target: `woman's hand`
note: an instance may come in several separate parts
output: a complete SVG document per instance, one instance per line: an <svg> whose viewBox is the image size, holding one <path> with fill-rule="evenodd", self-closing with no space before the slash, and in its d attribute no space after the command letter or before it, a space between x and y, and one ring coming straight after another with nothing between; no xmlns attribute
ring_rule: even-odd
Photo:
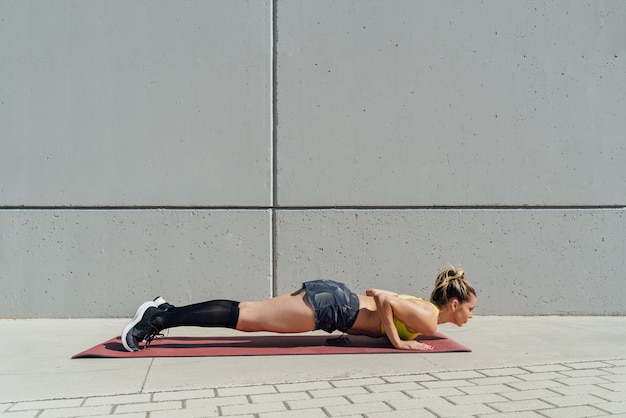
<svg viewBox="0 0 626 418"><path fill-rule="evenodd" d="M411 340L407 341L401 341L398 347L395 347L399 349L409 350L413 350L428 351L433 350L433 346L414 340Z"/></svg>
<svg viewBox="0 0 626 418"><path fill-rule="evenodd" d="M370 296L374 297L378 295L387 295L394 296L398 294L396 293L391 291L378 289L372 288L366 290L366 296Z"/></svg>

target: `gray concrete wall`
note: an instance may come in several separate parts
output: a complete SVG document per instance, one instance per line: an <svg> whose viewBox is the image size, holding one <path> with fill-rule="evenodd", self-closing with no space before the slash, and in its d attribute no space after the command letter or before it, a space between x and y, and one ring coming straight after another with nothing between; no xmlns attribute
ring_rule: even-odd
<svg viewBox="0 0 626 418"><path fill-rule="evenodd" d="M361 293L370 285L428 296L437 271L447 261L463 267L479 291L479 314L626 314L620 295L626 245L626 3L621 1L439 1L169 1L0 0L0 308L0 317L111 317L131 315L137 304L160 293L179 304L213 298L258 299L289 291L305 280L321 277L339 278Z"/></svg>

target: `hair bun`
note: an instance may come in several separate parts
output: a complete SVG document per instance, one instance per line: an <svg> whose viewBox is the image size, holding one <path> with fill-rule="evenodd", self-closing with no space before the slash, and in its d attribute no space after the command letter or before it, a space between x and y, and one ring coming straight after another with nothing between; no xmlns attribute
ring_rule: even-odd
<svg viewBox="0 0 626 418"><path fill-rule="evenodd" d="M447 302L453 298L455 298L462 302L466 301L472 295L476 296L476 292L469 282L466 282L464 270L460 269L457 269L451 265L449 265L440 272L435 281L435 287L431 294L430 301L440 306L444 306Z"/></svg>
<svg viewBox="0 0 626 418"><path fill-rule="evenodd" d="M464 279L464 271L461 269L456 269L452 267L447 270L447 277L450 279Z"/></svg>

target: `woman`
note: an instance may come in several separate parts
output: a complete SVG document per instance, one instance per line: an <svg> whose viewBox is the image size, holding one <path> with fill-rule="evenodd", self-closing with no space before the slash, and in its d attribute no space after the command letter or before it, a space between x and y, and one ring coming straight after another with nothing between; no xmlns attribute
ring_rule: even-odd
<svg viewBox="0 0 626 418"><path fill-rule="evenodd" d="M227 300L215 300L179 307L168 304L161 296L141 305L132 321L122 331L122 342L127 351L136 351L141 348L140 343L145 342L145 346L164 329L181 326L224 327L246 332L265 331L280 333L298 333L321 329L330 332L337 330L354 335L366 335L372 337L386 336L396 349L431 350L432 346L415 340L419 334L433 335L439 323L453 323L460 327L470 319L477 302L476 292L466 279L463 270L449 266L438 275L429 301L417 297L376 289L368 289L365 296L353 293L344 284L330 280L317 280L303 283L303 287L295 292L256 302L239 302Z"/></svg>

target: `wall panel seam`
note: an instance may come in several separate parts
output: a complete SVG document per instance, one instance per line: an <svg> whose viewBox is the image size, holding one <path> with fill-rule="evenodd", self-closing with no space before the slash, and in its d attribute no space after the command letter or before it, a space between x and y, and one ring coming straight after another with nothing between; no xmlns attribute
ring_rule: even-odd
<svg viewBox="0 0 626 418"><path fill-rule="evenodd" d="M277 75L277 34L278 30L277 23L277 4L278 0L271 0L270 4L271 10L270 16L271 22L270 34L271 40L270 44L271 46L271 84L271 116L271 167L270 171L271 197L270 220L270 278L271 282L270 291L270 297L276 296L278 287L276 275L277 267L276 247L277 233L276 219L277 193L277 163L278 159L277 154L278 130Z"/></svg>
<svg viewBox="0 0 626 418"><path fill-rule="evenodd" d="M53 211L57 210L78 211L122 211L145 210L229 210L252 211L281 211L318 210L604 210L626 209L626 203L617 205L539 205L535 206L527 205L460 205L456 206L446 205L439 206L433 205L428 206L414 205L394 206L384 205L380 206L368 205L341 205L291 206L281 206L277 205L267 206L178 206L173 205L161 206L45 206L0 206L0 211L23 210Z"/></svg>

